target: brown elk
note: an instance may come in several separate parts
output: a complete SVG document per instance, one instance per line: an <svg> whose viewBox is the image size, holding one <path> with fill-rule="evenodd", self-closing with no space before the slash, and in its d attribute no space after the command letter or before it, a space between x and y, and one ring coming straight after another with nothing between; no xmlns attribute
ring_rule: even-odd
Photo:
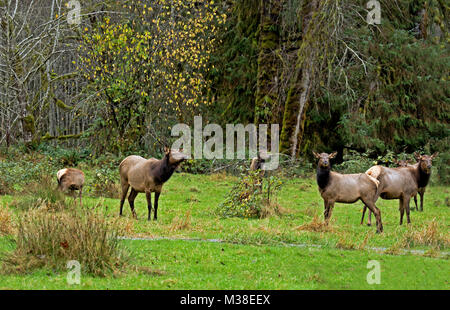
<svg viewBox="0 0 450 310"><path fill-rule="evenodd" d="M122 192L120 204L120 215L122 215L123 206L129 187L131 190L128 199L133 216L137 219L137 215L134 209L134 201L138 193L146 193L148 212L148 220L151 220L151 211L152 207L151 200L151 193L155 192L154 205L154 220L157 220L158 200L164 183L171 177L175 170L188 156L182 153L182 150L173 150L166 148L164 150L164 157L160 160L154 158L146 159L140 156L132 155L127 157L120 163L119 170L120 175Z"/></svg>
<svg viewBox="0 0 450 310"><path fill-rule="evenodd" d="M410 218L410 208L409 204L411 198L418 194L419 188L425 188L428 183L431 173L432 161L438 154L437 152L430 156L426 155L420 155L415 152L415 156L418 161L418 163L404 167L390 168L379 166L373 166L365 173L377 179L380 183L377 193L377 196L387 200L394 199L399 199L400 225L402 225L404 214L406 210L407 224L411 223ZM364 216L366 209L364 207L361 223L363 223ZM371 224L369 212L368 226Z"/></svg>
<svg viewBox="0 0 450 310"><path fill-rule="evenodd" d="M65 168L58 171L57 173L58 189L64 192L68 190L73 193L74 198L75 200L75 190L79 190L79 197L80 205L82 205L82 190L84 183L85 178L84 173L80 170L73 168Z"/></svg>
<svg viewBox="0 0 450 310"><path fill-rule="evenodd" d="M377 233L381 233L383 229L381 218L381 212L376 206L378 182L370 176L364 173L356 174L342 174L331 171L331 165L330 160L336 156L337 152L330 154L324 153L318 154L313 152L314 156L318 159L317 173L316 177L320 193L324 201L324 219L328 224L335 202L342 203L353 203L360 200L375 214L377 223Z"/></svg>
<svg viewBox="0 0 450 310"><path fill-rule="evenodd" d="M408 159L409 160L394 160L394 163L398 165L398 167L401 167L414 166L410 163L412 163L412 161ZM418 191L419 195L420 193L421 201L421 206L423 212L423 197L425 190L425 188L419 188ZM417 194L413 196L415 205L416 207L416 211L420 209L418 209L417 200ZM369 221L371 213L369 210Z"/></svg>

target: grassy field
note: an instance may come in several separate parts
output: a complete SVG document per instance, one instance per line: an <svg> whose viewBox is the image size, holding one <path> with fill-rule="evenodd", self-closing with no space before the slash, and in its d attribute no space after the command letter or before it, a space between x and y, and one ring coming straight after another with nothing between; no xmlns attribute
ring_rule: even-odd
<svg viewBox="0 0 450 310"><path fill-rule="evenodd" d="M278 203L282 209L282 214L263 219L221 218L215 212L218 205L223 202L237 178L225 174L205 175L196 175L177 173L165 184L158 209L158 221L147 221L147 211L145 195L139 194L136 200L137 220L132 219L127 201L124 207L125 216L119 220L127 237L157 240L120 240L130 255L130 267L126 272L114 277L101 278L83 274L80 285L71 286L66 283L66 273L45 268L23 275L0 274L0 288L7 289L241 289L450 289L448 278L450 271L448 259L449 245L449 187L428 187L425 196L424 212L411 212L412 224L399 226L398 201L378 200L377 205L382 213L384 233L376 235L374 226L360 225L362 206L360 202L351 205L337 204L334 209L331 224L327 227L322 224L323 203L313 178L287 180L278 195ZM119 210L119 200L115 198L94 197L87 194L83 197L84 208L95 208L103 210L108 218L117 218ZM21 214L20 202L34 198L21 194L0 196L1 208L9 208L15 216ZM366 280L368 260L379 260L381 268L381 285L369 285ZM15 249L9 235L0 237L0 252L6 252ZM403 249L412 250L421 250L420 254L404 253ZM88 171L86 184L92 179L92 173ZM208 239L221 240L214 243Z"/></svg>

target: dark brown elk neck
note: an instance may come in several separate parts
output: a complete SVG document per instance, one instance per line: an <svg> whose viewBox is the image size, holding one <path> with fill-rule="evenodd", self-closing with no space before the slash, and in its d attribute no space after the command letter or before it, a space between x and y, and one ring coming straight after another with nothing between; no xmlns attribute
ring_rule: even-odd
<svg viewBox="0 0 450 310"><path fill-rule="evenodd" d="M319 188L324 189L329 184L330 178L330 173L331 169L330 167L326 168L323 168L318 165L317 170L316 178Z"/></svg>
<svg viewBox="0 0 450 310"><path fill-rule="evenodd" d="M420 188L426 187L429 181L431 175L431 171L430 173L426 173L426 172L422 170L420 163L416 168L415 171L415 175L418 186Z"/></svg>
<svg viewBox="0 0 450 310"><path fill-rule="evenodd" d="M168 156L164 156L164 158L160 160L159 161L155 167L154 172L154 181L159 184L163 184L164 183L171 177L175 170L177 166L178 165L172 164L170 164Z"/></svg>

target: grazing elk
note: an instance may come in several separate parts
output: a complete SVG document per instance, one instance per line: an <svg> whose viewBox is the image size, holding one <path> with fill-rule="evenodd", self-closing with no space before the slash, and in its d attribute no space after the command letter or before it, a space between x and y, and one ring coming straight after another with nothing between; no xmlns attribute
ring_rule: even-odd
<svg viewBox="0 0 450 310"><path fill-rule="evenodd" d="M64 192L69 189L73 194L75 199L74 191L79 189L79 197L80 205L82 205L82 190L84 183L85 178L84 173L80 170L72 168L65 168L58 171L57 173L58 189Z"/></svg>
<svg viewBox="0 0 450 310"><path fill-rule="evenodd" d="M165 156L160 160L154 158L148 159L139 156L133 155L127 157L120 163L119 170L120 175L122 192L120 204L120 215L122 215L123 206L129 187L132 187L128 199L133 217L138 218L134 209L134 201L138 193L145 193L146 195L148 210L148 220L151 220L151 211L152 207L151 200L151 193L155 192L154 205L154 220L157 220L157 216L158 202L163 184L171 177L175 170L182 162L188 158L181 150L173 150L166 148L164 150Z"/></svg>
<svg viewBox="0 0 450 310"><path fill-rule="evenodd" d="M415 152L415 156L418 161L418 163L404 167L390 168L379 166L374 166L365 172L379 181L380 183L377 193L378 196L384 199L399 199L400 225L402 225L405 211L407 216L407 224L411 223L410 218L410 207L409 205L411 197L414 197L419 192L419 188L425 188L428 183L431 173L432 161L438 154L437 152L430 156L426 155L420 155ZM367 208L364 208L361 223L363 222L365 212ZM370 212L369 214L368 225L370 225Z"/></svg>
<svg viewBox="0 0 450 310"><path fill-rule="evenodd" d="M383 229L380 210L376 206L378 181L365 173L355 174L342 174L331 171L331 165L330 160L336 156L337 152L330 154L324 153L318 154L313 152L314 156L319 159L317 169L317 182L319 187L319 191L324 201L324 219L328 224L335 202L342 203L353 203L360 200L375 214L377 223L377 233L381 233Z"/></svg>

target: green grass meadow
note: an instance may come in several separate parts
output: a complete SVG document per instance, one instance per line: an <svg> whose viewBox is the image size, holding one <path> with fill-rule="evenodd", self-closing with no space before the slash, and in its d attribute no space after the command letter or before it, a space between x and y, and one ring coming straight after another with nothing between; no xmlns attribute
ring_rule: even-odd
<svg viewBox="0 0 450 310"><path fill-rule="evenodd" d="M428 187L425 195L424 212L411 211L411 225L399 225L398 201L378 200L377 205L381 209L384 228L383 234L375 234L375 226L360 225L363 204L359 202L350 205L336 204L329 227L322 226L323 204L313 177L286 179L283 187L277 194L277 202L283 212L264 219L222 218L216 214L216 208L226 197L237 178L226 174L198 175L176 173L164 186L159 202L158 221L147 221L147 208L145 195L139 194L135 203L138 219L132 219L127 200L124 206L124 215L119 221L126 239L119 241L128 254L128 269L124 272L106 277L96 277L82 272L80 285L69 285L66 280L67 272L44 267L24 274L10 274L0 273L0 289L284 289L449 289L450 266L448 261L449 245L449 188L440 186ZM87 189L83 199L83 208L96 208L105 213L107 218L116 219L119 213L119 198L92 197ZM14 218L25 211L18 207L21 201L34 198L23 194L0 196L0 207L9 209ZM381 270L381 284L368 284L366 278L371 269L366 266L370 260L378 260ZM4 233L0 238L0 254L14 250L15 244L11 234ZM86 185L93 177L88 170ZM405 251L422 250L416 253Z"/></svg>

